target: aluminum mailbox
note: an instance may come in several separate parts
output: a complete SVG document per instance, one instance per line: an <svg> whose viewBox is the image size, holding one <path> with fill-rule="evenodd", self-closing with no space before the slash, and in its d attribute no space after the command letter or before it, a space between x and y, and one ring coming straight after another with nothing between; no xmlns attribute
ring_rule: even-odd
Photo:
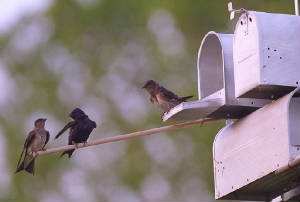
<svg viewBox="0 0 300 202"><path fill-rule="evenodd" d="M234 65L235 87L235 96L238 97L272 99L276 99L290 92L300 85L300 17L295 15L279 14L251 11L246 11L238 20L235 28L233 42L233 57Z"/></svg>
<svg viewBox="0 0 300 202"><path fill-rule="evenodd" d="M198 54L197 71L198 69L198 88L199 100L203 100L220 99L224 100L223 106L211 114L209 117L217 117L240 118L252 112L268 103L267 100L251 98L236 98L235 95L233 57L233 34L223 34L212 31L206 34L202 41Z"/></svg>
<svg viewBox="0 0 300 202"><path fill-rule="evenodd" d="M233 56L233 34L222 34L211 31L206 34L202 40L198 54L197 64L198 76L198 101L185 102L175 107L163 116L163 121L172 120L194 120L208 117L211 118L241 118L270 102L269 100L250 98L235 98Z"/></svg>
<svg viewBox="0 0 300 202"><path fill-rule="evenodd" d="M299 169L293 172L279 177L272 175L276 169L286 165L300 154L300 106L299 89L296 90L269 104L232 124L228 125L221 129L215 138L213 146L215 189L215 199L228 199L269 201L283 193L285 189L294 188L300 184Z"/></svg>

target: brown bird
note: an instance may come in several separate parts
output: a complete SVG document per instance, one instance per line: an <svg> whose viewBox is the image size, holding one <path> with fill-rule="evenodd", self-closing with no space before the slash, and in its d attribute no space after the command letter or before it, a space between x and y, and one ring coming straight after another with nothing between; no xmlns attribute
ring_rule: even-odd
<svg viewBox="0 0 300 202"><path fill-rule="evenodd" d="M145 88L150 95L150 101L157 107L161 109L164 113L167 112L174 107L190 98L194 97L192 96L190 96L180 97L172 92L168 90L154 81L152 80L148 80L143 87L144 88Z"/></svg>
<svg viewBox="0 0 300 202"><path fill-rule="evenodd" d="M45 126L46 119L38 118L34 123L34 129L30 132L29 133L25 141L23 149L21 154L19 158L18 164L15 173L17 173L23 170L24 170L34 175L34 164L36 153L37 152L44 149L45 146L49 140L50 136L49 132L44 128ZM24 152L25 150L25 156L20 166L20 163Z"/></svg>

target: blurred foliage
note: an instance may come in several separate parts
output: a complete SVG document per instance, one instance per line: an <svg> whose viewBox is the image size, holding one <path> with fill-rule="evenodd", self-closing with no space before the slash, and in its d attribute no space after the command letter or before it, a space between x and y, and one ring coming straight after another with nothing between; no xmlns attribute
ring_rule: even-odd
<svg viewBox="0 0 300 202"><path fill-rule="evenodd" d="M197 77L196 62L198 49L204 34L211 30L227 33L233 33L234 21L230 21L227 6L228 1L180 0L87 0L71 0L53 1L47 11L23 17L8 33L0 35L0 59L2 67L10 77L11 82L1 86L1 91L9 91L13 97L1 104L0 125L6 147L3 161L8 170L1 169L2 175L9 179L6 186L0 183L0 201L136 201L198 201L213 200L213 191L212 144L216 133L224 123L212 124L170 132L153 137L138 138L121 143L115 143L76 151L71 159L59 159L57 155L41 156L36 163L36 176L32 177L26 173L13 174L22 145L34 119L41 115L48 116L51 135L50 147L66 144L67 139L53 140L55 133L69 120L68 113L76 106L82 107L98 124L97 130L93 132L91 139L166 125L160 121L160 111L155 109L148 100L148 95L140 88L147 79L154 79L180 95L194 95L197 100ZM233 4L235 8L273 12L294 13L293 0L234 0Z"/></svg>

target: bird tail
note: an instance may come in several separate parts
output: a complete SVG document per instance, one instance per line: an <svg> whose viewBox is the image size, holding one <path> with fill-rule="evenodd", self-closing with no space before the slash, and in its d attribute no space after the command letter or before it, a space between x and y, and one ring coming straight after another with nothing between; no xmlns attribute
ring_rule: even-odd
<svg viewBox="0 0 300 202"><path fill-rule="evenodd" d="M35 165L34 167L35 161L35 159L33 159L30 163L25 169L26 172L27 170L27 172L32 174L33 175L34 175Z"/></svg>
<svg viewBox="0 0 300 202"><path fill-rule="evenodd" d="M22 162L17 168L15 172L15 174L23 170L24 170L24 162Z"/></svg>
<svg viewBox="0 0 300 202"><path fill-rule="evenodd" d="M60 158L66 154L68 154L68 156L70 159L72 155L75 150L74 149L72 150L64 151L60 156Z"/></svg>
<svg viewBox="0 0 300 202"><path fill-rule="evenodd" d="M184 97L180 97L180 101L184 102L185 101L193 97L194 96L186 96Z"/></svg>
<svg viewBox="0 0 300 202"><path fill-rule="evenodd" d="M15 172L16 173L17 173L23 170L27 171L27 172L32 174L33 176L34 174L34 169L35 171L34 166L35 159L33 159L25 169L24 165L24 161L18 166Z"/></svg>
<svg viewBox="0 0 300 202"><path fill-rule="evenodd" d="M23 156L23 154L25 150L24 146L21 153L21 154L18 160L17 166L17 170L15 171L17 171L19 167L20 169L20 163Z"/></svg>

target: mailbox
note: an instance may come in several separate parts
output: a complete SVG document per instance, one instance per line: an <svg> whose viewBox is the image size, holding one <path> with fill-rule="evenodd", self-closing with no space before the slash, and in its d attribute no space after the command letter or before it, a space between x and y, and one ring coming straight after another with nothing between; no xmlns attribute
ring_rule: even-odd
<svg viewBox="0 0 300 202"><path fill-rule="evenodd" d="M215 138L213 146L214 171L215 185L215 199L222 199L251 200L269 201L288 190L299 186L300 181L298 168L280 175L275 175L274 172L278 169L289 164L289 162L299 156L300 152L300 105L299 90L297 89L290 93L243 118L232 124L230 124L221 129Z"/></svg>
<svg viewBox="0 0 300 202"><path fill-rule="evenodd" d="M295 15L279 14L251 11L246 11L238 20L235 28L233 42L234 78L235 76L235 96L238 97L272 99L276 99L290 92L300 85L300 17Z"/></svg>
<svg viewBox="0 0 300 202"><path fill-rule="evenodd" d="M192 120L204 118L240 118L254 111L270 102L269 100L250 98L235 98L234 75L232 48L233 48L233 34L222 34L211 31L206 34L203 39L198 54L197 66L198 74L198 101L184 102L170 110L170 111L163 116L163 121L172 120Z"/></svg>

